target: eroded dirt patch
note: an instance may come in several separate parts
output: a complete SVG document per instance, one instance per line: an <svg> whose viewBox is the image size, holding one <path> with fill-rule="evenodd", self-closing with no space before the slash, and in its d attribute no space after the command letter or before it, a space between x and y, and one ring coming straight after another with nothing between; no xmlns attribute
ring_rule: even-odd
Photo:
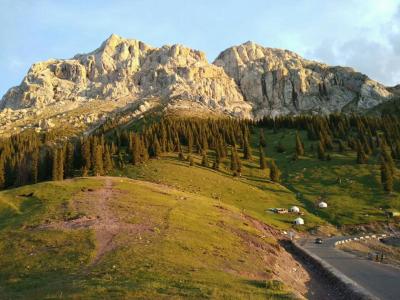
<svg viewBox="0 0 400 300"><path fill-rule="evenodd" d="M123 191L113 188L113 181L109 178L105 178L103 188L93 190L91 189L84 189L73 198L70 205L75 211L82 212L86 214L75 219L56 222L50 222L39 226L38 229L72 230L86 228L94 230L96 242L96 252L90 266L97 264L107 252L111 251L117 247L116 237L120 234L126 234L130 236L137 236L145 232L152 232L152 227L148 224L137 224L127 223L118 216L112 206Z"/></svg>

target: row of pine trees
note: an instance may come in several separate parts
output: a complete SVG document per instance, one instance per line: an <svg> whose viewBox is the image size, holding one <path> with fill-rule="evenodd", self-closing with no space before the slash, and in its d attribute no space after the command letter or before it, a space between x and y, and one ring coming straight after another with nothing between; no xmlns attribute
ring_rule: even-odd
<svg viewBox="0 0 400 300"><path fill-rule="evenodd" d="M296 160L310 150L321 160L332 160L329 153L335 150L339 152L350 150L357 152L357 163L363 164L368 163L369 156L374 155L380 157L381 167L381 180L384 189L389 192L393 190L393 178L395 171L395 160L400 159L400 122L398 118L390 116L382 117L370 117L354 115L331 115L329 116L285 116L274 118L266 118L256 121L229 119L207 119L163 118L138 130L121 130L115 121L109 120L92 135L63 141L58 140L52 133L40 134L33 132L25 132L0 141L0 189L49 180L60 180L77 176L105 175L115 168L122 168L127 164L136 165L157 157L166 152L176 152L179 158L194 165L193 154L201 155L203 166L219 170L222 160L230 159L230 169L234 176L240 176L242 171L242 159L248 160L252 159L251 135L257 133L259 137L256 143L259 151L259 163L261 169L268 169L271 181L280 181L280 170L274 161L265 159L267 144L263 128L273 129L275 133L282 129L306 130L309 141L314 141L309 150L304 147L300 134L296 133L293 160ZM285 146L280 141L276 147L276 152L286 152ZM208 157L211 149L214 156Z"/></svg>

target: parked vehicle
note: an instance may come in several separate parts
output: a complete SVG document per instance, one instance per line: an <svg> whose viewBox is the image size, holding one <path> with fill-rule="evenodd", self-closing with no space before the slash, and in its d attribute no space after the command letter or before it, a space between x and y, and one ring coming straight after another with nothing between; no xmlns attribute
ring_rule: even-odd
<svg viewBox="0 0 400 300"><path fill-rule="evenodd" d="M316 244L322 244L323 242L324 241L320 238L316 238L315 241Z"/></svg>

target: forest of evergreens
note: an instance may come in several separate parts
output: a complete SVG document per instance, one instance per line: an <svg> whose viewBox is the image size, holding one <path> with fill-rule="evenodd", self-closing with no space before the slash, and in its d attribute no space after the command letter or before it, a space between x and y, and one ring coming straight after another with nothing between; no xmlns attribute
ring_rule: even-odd
<svg viewBox="0 0 400 300"><path fill-rule="evenodd" d="M26 132L0 140L0 189L51 180L61 180L78 176L88 176L105 175L115 168L122 168L128 164L136 165L159 157L162 153L175 152L180 160L187 160L188 164L193 165L192 154L196 153L202 157L201 164L205 167L209 167L218 170L222 160L230 159L230 168L233 176L241 176L242 160L248 160L257 152L261 169L269 168L271 181L280 181L280 167L271 159L268 164L264 154L271 138L265 136L264 129L271 129L275 132L290 129L301 131L306 130L309 141L316 141L306 150L298 133L293 143L293 149L286 149L281 143L276 146L276 152L293 151L293 161L310 151L315 153L320 160L331 160L329 152L353 151L357 153L357 164L368 164L369 155L378 155L381 166L381 181L383 189L388 192L392 192L393 184L394 160L400 159L400 120L394 116L372 117L353 115L331 115L329 116L285 116L274 118L265 118L258 121L240 120L227 118L223 119L164 118L144 126L139 130L122 129L109 120L92 135L61 140L51 133L41 134ZM257 135L257 144L251 144L252 135ZM258 151L253 151L252 146Z"/></svg>

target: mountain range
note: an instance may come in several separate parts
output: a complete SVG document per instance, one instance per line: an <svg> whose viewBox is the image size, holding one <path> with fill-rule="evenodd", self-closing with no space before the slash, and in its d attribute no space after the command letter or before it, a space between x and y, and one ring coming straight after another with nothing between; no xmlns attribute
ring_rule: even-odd
<svg viewBox="0 0 400 300"><path fill-rule="evenodd" d="M398 87L387 87L348 67L332 66L305 59L292 51L263 47L251 42L228 48L219 55L213 63L208 62L203 52L178 45L166 46L155 48L137 40L127 39L113 34L97 49L89 53L76 55L71 59L54 59L33 64L20 85L12 88L4 95L0 104L1 113L0 134L34 127L38 130L45 130L62 121L73 129L90 127L121 111L130 111L129 118L139 118L152 109L188 114L219 115L223 114L243 118L257 118L290 114L346 112L364 112L398 96Z"/></svg>

